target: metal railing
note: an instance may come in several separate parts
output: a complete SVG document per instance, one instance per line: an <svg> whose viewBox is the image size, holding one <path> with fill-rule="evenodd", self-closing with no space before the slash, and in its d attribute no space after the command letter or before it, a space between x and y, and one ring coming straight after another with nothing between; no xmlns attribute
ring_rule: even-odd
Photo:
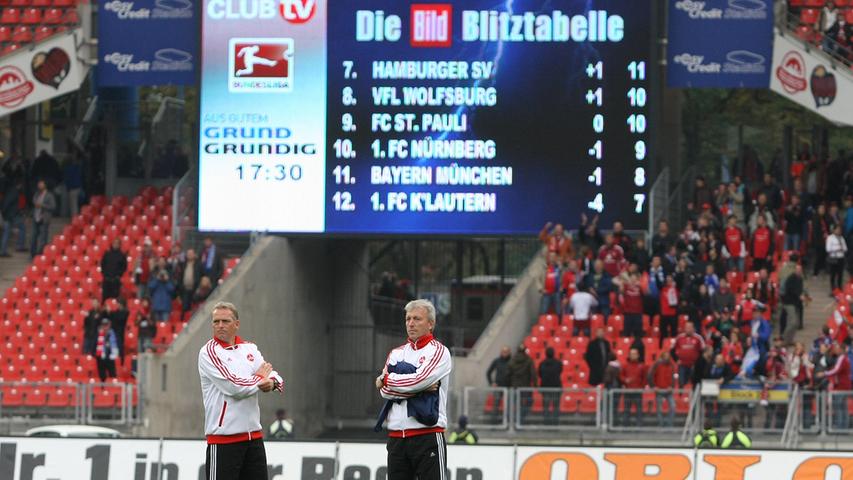
<svg viewBox="0 0 853 480"><path fill-rule="evenodd" d="M795 385L789 402L785 426L780 441L782 448L794 448L797 444L799 440L801 405L802 398L800 394L799 385Z"/></svg>
<svg viewBox="0 0 853 480"><path fill-rule="evenodd" d="M74 383L52 382L0 382L0 423L28 423L34 420L54 420L66 423L128 425L138 422L141 418L137 386L129 383Z"/></svg>
<svg viewBox="0 0 853 480"><path fill-rule="evenodd" d="M700 429L702 419L701 404L700 385L696 385L693 390L689 408L682 432L682 442L686 442Z"/></svg>
<svg viewBox="0 0 853 480"><path fill-rule="evenodd" d="M597 388L568 389L554 388L515 388L513 392L512 402L514 417L514 428L518 430L559 430L569 428L573 430L596 430L601 429L603 421L601 404L602 398L602 390Z"/></svg>
<svg viewBox="0 0 853 480"><path fill-rule="evenodd" d="M475 429L488 429L505 430L509 428L512 397L509 388L503 387L489 387L481 388L468 386L463 390L462 403L462 413L468 417L469 425Z"/></svg>
<svg viewBox="0 0 853 480"><path fill-rule="evenodd" d="M605 400L606 406L607 430L613 432L622 432L650 430L676 433L691 421L690 410L684 413L679 413L676 404L676 391L672 390L642 389L630 389L615 388L606 390ZM688 395L692 404L693 391L689 391Z"/></svg>
<svg viewBox="0 0 853 480"><path fill-rule="evenodd" d="M849 434L853 433L850 422L850 400L853 399L853 391L829 391L823 393L826 407L824 419L825 431L829 434Z"/></svg>

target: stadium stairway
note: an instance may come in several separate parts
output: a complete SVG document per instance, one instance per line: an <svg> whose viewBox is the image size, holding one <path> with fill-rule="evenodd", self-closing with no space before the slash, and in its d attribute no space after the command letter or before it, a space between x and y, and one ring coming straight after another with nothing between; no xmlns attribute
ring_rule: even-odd
<svg viewBox="0 0 853 480"><path fill-rule="evenodd" d="M811 297L812 301L804 308L803 321L803 329L798 331L795 336L795 341L799 341L805 344L807 349L811 347L813 340L818 336L822 328L832 316L835 303L834 299L830 296L829 279L827 273L816 276L808 275L805 286Z"/></svg>

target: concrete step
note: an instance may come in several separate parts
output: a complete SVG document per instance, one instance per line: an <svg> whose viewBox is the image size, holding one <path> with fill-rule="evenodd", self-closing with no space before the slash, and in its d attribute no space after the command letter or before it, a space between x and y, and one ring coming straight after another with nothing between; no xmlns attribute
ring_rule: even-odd
<svg viewBox="0 0 853 480"><path fill-rule="evenodd" d="M832 314L835 305L835 301L830 295L829 276L825 272L815 277L809 274L804 285L813 300L804 308L803 323L803 330L798 331L795 337L795 341L800 341L804 343L808 346L820 333L821 328Z"/></svg>

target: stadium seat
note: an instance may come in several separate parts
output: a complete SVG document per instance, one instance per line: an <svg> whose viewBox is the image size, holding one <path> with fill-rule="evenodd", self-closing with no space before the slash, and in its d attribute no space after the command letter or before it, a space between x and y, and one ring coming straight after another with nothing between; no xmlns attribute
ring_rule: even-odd
<svg viewBox="0 0 853 480"><path fill-rule="evenodd" d="M807 25L811 25L816 24L820 17L820 10L811 8L806 8L800 11L800 23Z"/></svg>
<svg viewBox="0 0 853 480"><path fill-rule="evenodd" d="M20 23L20 10L16 8L5 8L4 6L3 11L1 16L0 14L0 23L12 25Z"/></svg>
<svg viewBox="0 0 853 480"><path fill-rule="evenodd" d="M852 23L853 21L853 9L849 9L845 11L845 20L849 25L851 21Z"/></svg>
<svg viewBox="0 0 853 480"><path fill-rule="evenodd" d="M0 25L0 42L4 42L11 41L12 35L12 29L8 26L4 25Z"/></svg>
<svg viewBox="0 0 853 480"><path fill-rule="evenodd" d="M23 393L21 389L17 387L4 387L1 394L2 396L2 406L7 408L12 407L19 407L23 405Z"/></svg>
<svg viewBox="0 0 853 480"><path fill-rule="evenodd" d="M46 406L60 408L67 407L74 404L74 393L73 389L66 389L59 387L48 393Z"/></svg>
<svg viewBox="0 0 853 480"><path fill-rule="evenodd" d="M64 21L63 16L63 10L59 8L51 8L45 12L43 21L45 24L52 25L63 23L77 23L75 22L68 22Z"/></svg>
<svg viewBox="0 0 853 480"><path fill-rule="evenodd" d="M30 27L25 25L20 25L13 30L12 35L12 42L26 43L32 41L32 31Z"/></svg>

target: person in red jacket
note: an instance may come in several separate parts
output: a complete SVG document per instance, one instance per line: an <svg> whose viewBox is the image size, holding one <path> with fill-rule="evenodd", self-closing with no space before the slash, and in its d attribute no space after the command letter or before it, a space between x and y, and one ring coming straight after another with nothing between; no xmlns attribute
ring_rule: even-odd
<svg viewBox="0 0 853 480"><path fill-rule="evenodd" d="M733 215L728 216L728 225L724 232L724 240L723 256L727 259L728 269L740 272L744 272L744 260L747 254L745 242L745 236L743 232L737 225L737 218Z"/></svg>
<svg viewBox="0 0 853 480"><path fill-rule="evenodd" d="M762 269L772 269L774 265L772 261L775 243L773 240L773 233L771 229L767 227L765 216L759 216L757 222L757 226L750 239L750 254L753 260L751 269L758 272Z"/></svg>
<svg viewBox="0 0 853 480"><path fill-rule="evenodd" d="M557 258L560 263L564 263L569 259L574 257L574 252L571 238L565 234L563 225L559 224L555 225L548 221L543 227L539 234L539 240L548 248L548 253L553 253L557 254Z"/></svg>
<svg viewBox="0 0 853 480"><path fill-rule="evenodd" d="M741 366L743 361L744 351L740 338L740 332L737 330L732 330L729 337L723 339L720 352L724 357L731 369L733 374L737 375L740 371Z"/></svg>
<svg viewBox="0 0 853 480"><path fill-rule="evenodd" d="M628 275L627 281L623 282L620 288L620 297L624 318L624 329L621 336L640 338L644 336L643 327L643 292L638 273L634 272Z"/></svg>
<svg viewBox="0 0 853 480"><path fill-rule="evenodd" d="M646 386L647 378L647 368L640 358L639 350L635 348L631 348L629 352L629 357L627 361L620 370L620 378L623 388L630 389L642 389ZM641 421L642 411L642 392L630 392L623 394L623 426L628 426L632 407L635 411L634 419L635 425L639 426Z"/></svg>
<svg viewBox="0 0 853 480"><path fill-rule="evenodd" d="M682 387L692 380L694 367L697 361L705 347L705 343L702 337L695 332L695 326L690 322L685 323L685 330L675 339L674 353L678 363L679 385Z"/></svg>
<svg viewBox="0 0 853 480"><path fill-rule="evenodd" d="M659 347L661 347L665 338L670 337L674 337L678 335L677 326L678 328L677 311L679 300L679 293L672 276L668 275L665 280L665 284L660 293L660 328Z"/></svg>
<svg viewBox="0 0 853 480"><path fill-rule="evenodd" d="M849 428L849 412L847 407L850 394L850 390L853 390L853 382L851 382L851 368L850 361L842 344L835 342L833 345L832 352L835 357L835 362L833 367L823 372L819 372L814 375L818 378L822 378L827 377L830 381L830 390L832 394L832 403L831 401L833 427L837 429L845 429Z"/></svg>
<svg viewBox="0 0 853 480"><path fill-rule="evenodd" d="M561 304L560 299L561 275L556 253L548 253L548 261L544 277L543 285L540 289L541 296L540 309L540 315L548 314L552 305L555 313L559 313Z"/></svg>
<svg viewBox="0 0 853 480"><path fill-rule="evenodd" d="M623 248L619 245L615 243L614 237L608 234L605 238L605 245L602 245L598 253L598 259L602 260L604 264L604 270L612 277L617 277L626 266L626 262Z"/></svg>
<svg viewBox="0 0 853 480"><path fill-rule="evenodd" d="M649 372L648 378L648 382L651 387L655 389L656 399L656 410L659 427L673 427L675 406L673 396L673 389L675 385L675 380L676 366L671 360L669 352L665 350L660 353L659 359L652 366ZM667 403L668 408L666 422L664 422L662 409L663 401Z"/></svg>

